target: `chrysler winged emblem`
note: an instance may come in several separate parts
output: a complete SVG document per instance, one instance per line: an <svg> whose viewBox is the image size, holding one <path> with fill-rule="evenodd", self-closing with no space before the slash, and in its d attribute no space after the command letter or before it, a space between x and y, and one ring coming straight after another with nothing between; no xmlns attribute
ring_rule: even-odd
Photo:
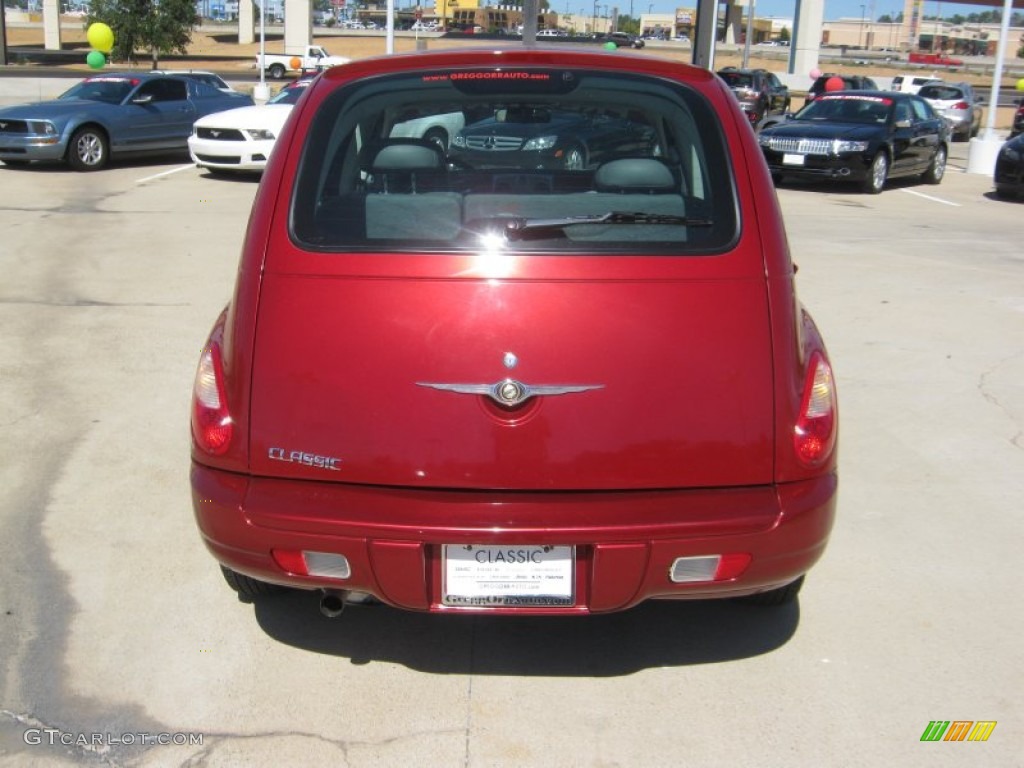
<svg viewBox="0 0 1024 768"><path fill-rule="evenodd" d="M547 396L577 393L605 388L603 384L552 384L530 385L509 377L493 383L455 383L433 382L416 382L417 386L461 394L479 395L488 397L501 406L512 407L519 405L536 396ZM517 356L511 352L503 354L502 363L509 370L519 363Z"/></svg>
<svg viewBox="0 0 1024 768"><path fill-rule="evenodd" d="M605 385L578 385L574 384L560 385L531 385L509 378L493 383L451 383L417 382L418 386L456 393L487 396L500 405L506 407L513 407L522 403L535 396L549 396L584 392L603 388Z"/></svg>

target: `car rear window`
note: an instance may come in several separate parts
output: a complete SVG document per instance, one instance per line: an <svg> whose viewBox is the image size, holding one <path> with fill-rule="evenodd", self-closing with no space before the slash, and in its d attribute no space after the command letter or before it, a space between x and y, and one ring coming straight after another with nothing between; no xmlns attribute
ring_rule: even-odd
<svg viewBox="0 0 1024 768"><path fill-rule="evenodd" d="M963 90L957 87L944 85L926 85L919 90L918 95L923 98L939 100L959 100L963 98Z"/></svg>
<svg viewBox="0 0 1024 768"><path fill-rule="evenodd" d="M731 87L753 87L753 77L750 73L727 72L719 72L718 75Z"/></svg>
<svg viewBox="0 0 1024 768"><path fill-rule="evenodd" d="M343 85L325 99L313 116L302 151L291 213L292 238L307 249L326 251L479 251L482 243L500 243L504 250L559 252L702 253L724 250L735 240L737 225L734 179L720 121L704 96L684 84L635 74L525 68L520 70L471 69L382 76Z"/></svg>

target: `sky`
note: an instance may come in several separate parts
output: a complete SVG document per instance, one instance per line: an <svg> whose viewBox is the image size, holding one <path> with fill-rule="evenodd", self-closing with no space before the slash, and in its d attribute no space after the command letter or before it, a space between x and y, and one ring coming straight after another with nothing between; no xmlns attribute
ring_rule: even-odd
<svg viewBox="0 0 1024 768"><path fill-rule="evenodd" d="M863 4L865 16L875 19L884 14L896 15L904 9L904 0L825 0L824 19L828 21L844 18L861 18ZM968 5L959 5L949 2L938 2L927 0L924 4L924 15L948 17L958 13L965 16L982 11L1002 9L1002 0L993 0L1000 5L991 7ZM755 13L757 17L778 17L793 18L796 0L755 0ZM696 7L696 0L633 0L634 14L638 16L652 6L655 12L669 13L678 7ZM619 11L627 14L631 0L618 0ZM552 6L557 10L565 0L549 0ZM574 6L580 0L571 0ZM873 6L874 12L873 17L871 11Z"/></svg>

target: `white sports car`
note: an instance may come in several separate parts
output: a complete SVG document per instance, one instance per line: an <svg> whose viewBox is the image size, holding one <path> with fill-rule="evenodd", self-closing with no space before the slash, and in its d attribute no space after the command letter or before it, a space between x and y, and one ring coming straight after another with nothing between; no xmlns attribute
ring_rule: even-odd
<svg viewBox="0 0 1024 768"><path fill-rule="evenodd" d="M196 165L215 173L229 171L261 172L265 167L277 137L280 133L292 108L313 78L306 76L289 84L265 104L234 109L211 114L195 122L188 143L189 152Z"/></svg>

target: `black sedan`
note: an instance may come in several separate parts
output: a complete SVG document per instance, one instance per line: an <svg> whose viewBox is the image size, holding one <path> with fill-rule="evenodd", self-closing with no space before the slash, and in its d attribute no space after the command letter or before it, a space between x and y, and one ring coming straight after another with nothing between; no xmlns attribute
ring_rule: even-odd
<svg viewBox="0 0 1024 768"><path fill-rule="evenodd" d="M1006 198L1020 197L1024 192L1024 132L1007 141L1002 147L997 157L994 178L996 193L999 197Z"/></svg>
<svg viewBox="0 0 1024 768"><path fill-rule="evenodd" d="M656 142L655 130L648 124L610 111L591 112L550 109L541 105L520 104L498 109L490 116L468 125L453 138L449 152L449 160L454 164L472 168L529 168L556 170L580 170L590 167L610 157L634 154L649 155Z"/></svg>
<svg viewBox="0 0 1024 768"><path fill-rule="evenodd" d="M54 100L9 107L0 109L0 160L8 166L24 166L33 161L65 162L78 172L102 169L112 157L146 153L184 151L195 120L207 114L253 104L251 97L241 93L227 93L187 76L158 73L111 73L88 77Z"/></svg>
<svg viewBox="0 0 1024 768"><path fill-rule="evenodd" d="M926 183L939 184L944 176L950 138L949 125L927 102L916 95L890 92L858 91L823 94L786 121L763 130L759 138L761 148L775 182L780 184L785 177L858 182L866 193L879 194L890 177L918 177Z"/></svg>

